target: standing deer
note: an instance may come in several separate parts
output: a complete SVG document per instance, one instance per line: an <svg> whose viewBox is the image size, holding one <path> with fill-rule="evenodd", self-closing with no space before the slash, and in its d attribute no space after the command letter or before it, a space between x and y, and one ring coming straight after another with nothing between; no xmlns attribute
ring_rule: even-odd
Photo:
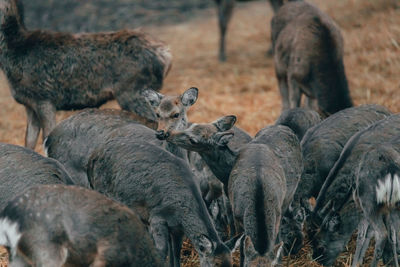
<svg viewBox="0 0 400 267"><path fill-rule="evenodd" d="M226 33L229 22L232 16L233 11L235 3L235 0L214 0L217 6L218 19L220 35L219 46L219 60L222 62L226 61L225 45Z"/></svg>
<svg viewBox="0 0 400 267"><path fill-rule="evenodd" d="M60 185L43 185L29 188L11 201L0 214L0 245L5 245L10 251L10 266L110 266L164 266L161 261L152 241L144 226L137 216L129 208L114 201L96 192L79 187Z"/></svg>
<svg viewBox="0 0 400 267"><path fill-rule="evenodd" d="M40 129L43 129L43 138L47 137L56 124L55 114L57 110L80 109L86 107L97 107L110 100L115 98L118 102L122 109L132 111L153 121L155 116L141 95L142 90L150 88L156 90L160 89L171 65L171 55L167 46L163 43L140 31L130 30L124 30L119 32L78 34L60 33L45 31L28 31L24 24L22 3L18 0L0 0L0 55L1 67L5 73L9 83L12 95L17 102L24 105L27 113L27 124L25 140L25 146L33 149L36 144Z"/></svg>
<svg viewBox="0 0 400 267"><path fill-rule="evenodd" d="M200 263L201 267L216 266L226 267L231 266L231 259L230 250L219 238L200 193L196 180L186 162L157 146L141 140L135 141L128 137L116 137L99 146L92 154L88 164L88 176L90 184L93 189L109 196L135 210L139 215L142 221L148 225L152 237L163 260L169 256L171 266L180 266L180 254L183 235L187 236L194 246L200 257Z"/></svg>
<svg viewBox="0 0 400 267"><path fill-rule="evenodd" d="M275 69L282 98L282 110L300 107L302 94L306 95L307 107L315 109L319 109L324 115L328 116L338 111L352 106L343 60L343 39L339 28L331 18L313 5L301 1L285 4L273 18L272 27L279 27L280 31L276 29L272 29L273 42L274 50ZM276 21L284 21L289 18L288 23L281 29L282 24Z"/></svg>

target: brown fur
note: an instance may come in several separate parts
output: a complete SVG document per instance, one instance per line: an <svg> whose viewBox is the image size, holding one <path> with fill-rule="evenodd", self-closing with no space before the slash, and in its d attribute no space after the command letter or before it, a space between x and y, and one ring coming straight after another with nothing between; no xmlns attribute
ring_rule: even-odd
<svg viewBox="0 0 400 267"><path fill-rule="evenodd" d="M275 68L283 103L282 110L299 107L301 102L301 95L306 94L309 108L319 109L323 114L328 115L353 105L351 100L343 62L343 40L339 28L331 18L316 7L305 2L293 2L285 5L281 8L273 19L272 26L272 39L275 57Z"/></svg>
<svg viewBox="0 0 400 267"><path fill-rule="evenodd" d="M132 111L150 120L154 120L154 114L140 93L145 89L159 90L162 86L163 78L167 75L171 62L171 56L165 44L140 31L132 30L124 30L116 32L74 34L45 31L30 31L26 29L23 20L22 4L17 0L0 0L0 62L11 87L12 94L17 102L25 105L28 118L25 145L34 149L40 129L42 129L45 138L55 126L55 111L60 110L80 109L87 107L97 107L111 99L115 98L123 109Z"/></svg>

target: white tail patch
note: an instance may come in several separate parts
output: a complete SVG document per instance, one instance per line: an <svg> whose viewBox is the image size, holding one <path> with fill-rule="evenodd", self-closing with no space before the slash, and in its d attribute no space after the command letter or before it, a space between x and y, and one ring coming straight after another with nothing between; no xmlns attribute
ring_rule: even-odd
<svg viewBox="0 0 400 267"><path fill-rule="evenodd" d="M16 248L21 236L21 234L18 229L19 227L18 223L10 221L8 218L1 218L0 221L0 245L2 245L10 248L11 256L15 258Z"/></svg>
<svg viewBox="0 0 400 267"><path fill-rule="evenodd" d="M380 180L379 179L377 187L376 185L376 191L377 203L379 204L383 203L388 205L390 206L394 206L399 200L400 202L400 179L398 175L396 174L392 176L391 174L387 174L383 180L384 181Z"/></svg>

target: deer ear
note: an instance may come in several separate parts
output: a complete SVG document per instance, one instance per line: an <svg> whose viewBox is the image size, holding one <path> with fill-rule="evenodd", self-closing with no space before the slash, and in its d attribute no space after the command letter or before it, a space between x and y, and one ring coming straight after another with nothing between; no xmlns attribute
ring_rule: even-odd
<svg viewBox="0 0 400 267"><path fill-rule="evenodd" d="M188 89L181 95L181 101L184 106L190 106L194 104L197 100L198 96L198 89L194 87L192 87Z"/></svg>
<svg viewBox="0 0 400 267"><path fill-rule="evenodd" d="M232 138L233 138L234 134L233 132L218 132L214 134L214 138L215 142L216 145L222 147L227 145Z"/></svg>
<svg viewBox="0 0 400 267"><path fill-rule="evenodd" d="M198 246L199 251L197 252L200 254L210 255L212 253L213 249L213 245L209 238L204 235L201 235L199 239Z"/></svg>
<svg viewBox="0 0 400 267"><path fill-rule="evenodd" d="M159 106L159 105L161 101L164 96L161 94L153 90L145 90L142 94L149 103L151 106L155 107Z"/></svg>
<svg viewBox="0 0 400 267"><path fill-rule="evenodd" d="M213 121L213 125L217 127L218 130L222 132L225 131L226 131L232 128L236 121L236 116L232 115L228 115L220 118L214 122Z"/></svg>

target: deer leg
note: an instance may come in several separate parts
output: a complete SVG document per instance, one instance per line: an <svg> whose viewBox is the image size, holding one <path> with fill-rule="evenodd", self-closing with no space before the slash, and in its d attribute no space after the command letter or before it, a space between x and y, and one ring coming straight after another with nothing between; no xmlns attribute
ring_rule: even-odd
<svg viewBox="0 0 400 267"><path fill-rule="evenodd" d="M356 250L353 258L352 267L355 267L362 264L362 261L367 248L368 248L369 243L373 233L370 228L369 225L368 221L364 218L360 223L358 227L358 232L356 246Z"/></svg>
<svg viewBox="0 0 400 267"><path fill-rule="evenodd" d="M48 267L60 267L64 266L65 263L68 255L68 250L65 248L57 245L51 244L42 244L34 251L33 256L33 261L35 266Z"/></svg>
<svg viewBox="0 0 400 267"><path fill-rule="evenodd" d="M220 34L220 39L219 56L219 60L222 62L226 61L225 46L226 33L227 27L232 15L234 4L234 0L220 0L222 1L217 1L218 9L218 15Z"/></svg>
<svg viewBox="0 0 400 267"><path fill-rule="evenodd" d="M40 130L40 123L33 109L27 106L25 106L27 117L27 123L25 139L25 147L27 147L33 150L34 150L36 145Z"/></svg>
<svg viewBox="0 0 400 267"><path fill-rule="evenodd" d="M289 95L289 90L286 76L282 76L277 78L279 79L278 80L279 88L282 100L282 111L286 110L290 108Z"/></svg>
<svg viewBox="0 0 400 267"><path fill-rule="evenodd" d="M163 219L157 217L153 217L150 221L150 228L149 226L150 231L149 231L154 241L156 247L159 252L161 257L163 261L165 261L167 257L169 248L169 232L168 227L166 223Z"/></svg>
<svg viewBox="0 0 400 267"><path fill-rule="evenodd" d="M12 259L12 260L9 265L11 267L27 267L32 266L26 262L25 261L23 258L17 255Z"/></svg>
<svg viewBox="0 0 400 267"><path fill-rule="evenodd" d="M305 96L305 102L304 100L305 107L306 107L313 110L318 110L318 107L317 100L309 97L307 96Z"/></svg>
<svg viewBox="0 0 400 267"><path fill-rule="evenodd" d="M301 91L299 86L297 82L293 77L289 76L289 80L288 78L289 84L289 105L291 109L294 108L300 107L301 103Z"/></svg>
<svg viewBox="0 0 400 267"><path fill-rule="evenodd" d="M48 102L42 102L37 105L37 116L39 119L41 126L43 130L43 140L46 140L45 139L55 127L56 125L56 109L54 105L52 103Z"/></svg>
<svg viewBox="0 0 400 267"><path fill-rule="evenodd" d="M384 248L387 238L387 234L385 225L382 219L380 217L375 223L374 227L375 237L375 246L373 260L371 264L371 267L376 267L379 260L382 256Z"/></svg>
<svg viewBox="0 0 400 267"><path fill-rule="evenodd" d="M172 255L174 264L172 266L176 267L180 267L180 256L182 244L182 235L178 234L173 234L175 235L171 235L171 239L172 243L171 248L172 246Z"/></svg>

